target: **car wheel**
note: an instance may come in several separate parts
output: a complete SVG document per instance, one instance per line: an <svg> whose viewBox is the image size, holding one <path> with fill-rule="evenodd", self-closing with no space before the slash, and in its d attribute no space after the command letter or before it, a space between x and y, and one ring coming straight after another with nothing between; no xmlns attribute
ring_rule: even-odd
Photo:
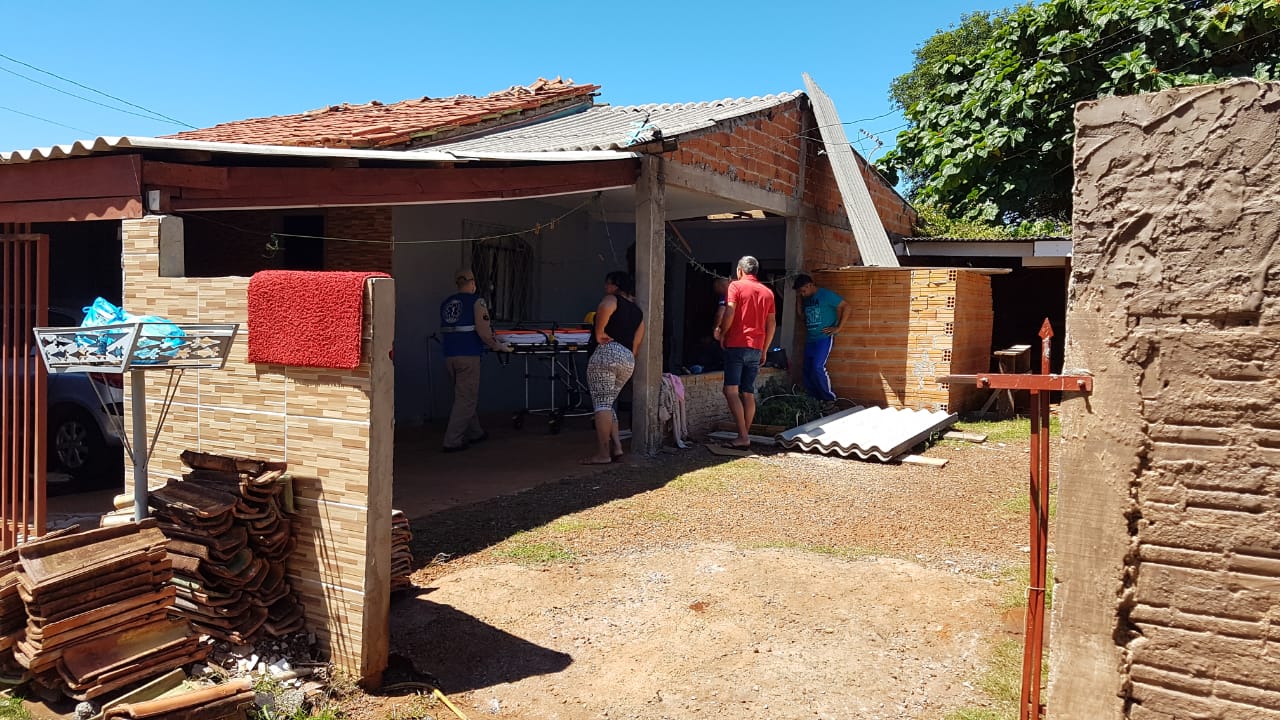
<svg viewBox="0 0 1280 720"><path fill-rule="evenodd" d="M59 410L52 414L48 435L50 469L71 475L78 481L88 480L105 469L107 462L107 447L101 432L91 416L79 409Z"/></svg>

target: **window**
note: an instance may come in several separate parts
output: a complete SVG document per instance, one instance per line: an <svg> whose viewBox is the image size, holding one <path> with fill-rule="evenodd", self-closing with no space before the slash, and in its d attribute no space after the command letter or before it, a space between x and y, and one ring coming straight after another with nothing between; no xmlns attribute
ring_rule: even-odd
<svg viewBox="0 0 1280 720"><path fill-rule="evenodd" d="M537 265L530 233L521 233L511 228L493 224L464 221L463 232L465 237L472 238L472 268L477 280L477 291L488 303L493 321L514 322L535 319L534 286Z"/></svg>
<svg viewBox="0 0 1280 720"><path fill-rule="evenodd" d="M286 235L280 239L283 247L282 268L290 270L324 270L324 248L325 220L322 215L304 215L302 216L285 216L282 221L282 233Z"/></svg>

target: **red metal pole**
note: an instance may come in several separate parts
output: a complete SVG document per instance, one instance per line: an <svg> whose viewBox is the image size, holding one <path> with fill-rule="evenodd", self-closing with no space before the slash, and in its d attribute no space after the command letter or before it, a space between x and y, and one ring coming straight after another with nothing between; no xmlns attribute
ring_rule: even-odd
<svg viewBox="0 0 1280 720"><path fill-rule="evenodd" d="M1029 581L1022 682L1020 697L1020 720L1040 720L1043 709L1040 699L1042 672L1047 564L1049 485L1050 397L1047 391L1031 390L1030 496L1030 536ZM1041 340L1041 374L1050 375L1050 339L1054 333L1046 318L1039 333Z"/></svg>

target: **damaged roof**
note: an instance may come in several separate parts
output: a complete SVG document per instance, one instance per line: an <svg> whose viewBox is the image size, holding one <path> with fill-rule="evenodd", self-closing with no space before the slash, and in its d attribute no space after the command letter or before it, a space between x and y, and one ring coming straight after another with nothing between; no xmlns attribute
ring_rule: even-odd
<svg viewBox="0 0 1280 720"><path fill-rule="evenodd" d="M799 91L778 94L702 102L651 104L624 106L597 105L576 114L544 121L534 126L512 128L473 138L433 145L430 150L502 152L521 152L619 150L713 126L718 122L755 113L791 103L804 94Z"/></svg>
<svg viewBox="0 0 1280 720"><path fill-rule="evenodd" d="M589 104L599 85L581 85L558 78L551 80L541 79L527 86L518 85L481 97L462 95L444 98L423 97L387 104L375 100L362 104L343 103L295 114L244 119L166 136L173 139L271 145L337 148L385 148L422 140L462 128L481 127L493 121L507 122L522 115L533 116L578 104Z"/></svg>

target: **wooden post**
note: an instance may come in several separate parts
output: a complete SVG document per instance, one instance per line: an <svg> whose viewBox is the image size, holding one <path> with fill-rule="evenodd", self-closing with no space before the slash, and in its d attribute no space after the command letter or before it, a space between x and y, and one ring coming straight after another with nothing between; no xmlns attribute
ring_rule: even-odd
<svg viewBox="0 0 1280 720"><path fill-rule="evenodd" d="M363 685L372 688L380 686L389 658L392 510L394 435L394 369L391 352L395 333L395 287L393 279L373 279L366 285L372 311L370 375L369 455L365 539L366 545L363 624L360 629L362 640L360 678Z"/></svg>
<svg viewBox="0 0 1280 720"><path fill-rule="evenodd" d="M636 188L636 207L635 212L637 301L644 314L646 333L638 356L633 380L632 449L635 453L649 455L657 453L662 443L662 425L658 415L663 361L663 302L665 291L666 230L665 225L665 186L661 171L661 157L646 156L641 159L641 166Z"/></svg>
<svg viewBox="0 0 1280 720"><path fill-rule="evenodd" d="M807 105L801 111L801 130L798 146L798 160L799 170L795 193L791 206L793 210L786 219L785 242L785 268L788 275L804 271L805 255L805 221L803 216L805 183L811 130L813 130L812 115ZM775 340L775 345L786 349L789 363L789 374L793 382L800 382L803 357L803 335L797 335L796 296L789 284L783 288L783 304L779 321L781 336Z"/></svg>

